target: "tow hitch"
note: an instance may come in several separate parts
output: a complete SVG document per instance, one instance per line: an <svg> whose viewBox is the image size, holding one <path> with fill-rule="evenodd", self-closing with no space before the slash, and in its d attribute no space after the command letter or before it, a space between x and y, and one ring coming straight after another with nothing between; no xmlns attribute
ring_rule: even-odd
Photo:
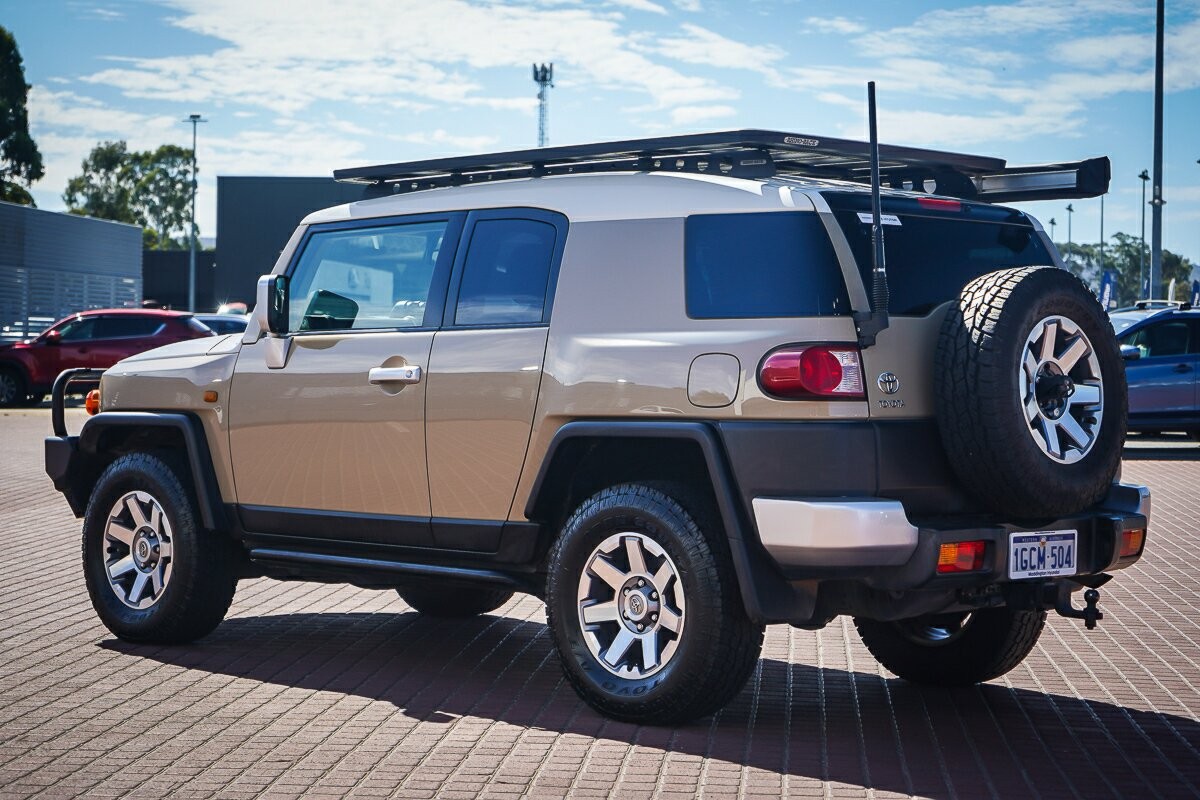
<svg viewBox="0 0 1200 800"><path fill-rule="evenodd" d="M1069 579L1079 584L1090 587L1083 594L1085 605L1081 610L1074 607L1071 600L1072 587L1066 580L1058 583L1054 609L1060 615L1068 618L1083 619L1088 630L1094 629L1098 621L1103 619L1103 613L1097 608L1100 595L1098 588L1111 579L1111 575L1102 573L1097 575Z"/></svg>

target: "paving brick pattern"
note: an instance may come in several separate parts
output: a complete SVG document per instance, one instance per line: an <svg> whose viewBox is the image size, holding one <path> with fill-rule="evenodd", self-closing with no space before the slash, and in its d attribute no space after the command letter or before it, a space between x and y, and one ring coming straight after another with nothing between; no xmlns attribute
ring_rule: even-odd
<svg viewBox="0 0 1200 800"><path fill-rule="evenodd" d="M772 626L757 670L741 695L716 717L677 729L643 728L606 720L581 704L561 677L539 602L520 596L489 617L439 623L412 612L394 593L340 586L258 580L242 582L229 617L215 633L190 647L133 646L114 639L98 622L87 600L78 560L78 524L42 472L41 442L49 416L41 411L0 413L0 797L515 797L1017 797L1200 797L1200 447L1160 442L1127 447L1124 478L1149 484L1155 493L1155 519L1147 557L1103 589L1104 622L1091 634L1080 623L1052 616L1039 645L1020 668L984 686L954 690L920 689L894 678L873 660L846 619L815 633Z"/></svg>

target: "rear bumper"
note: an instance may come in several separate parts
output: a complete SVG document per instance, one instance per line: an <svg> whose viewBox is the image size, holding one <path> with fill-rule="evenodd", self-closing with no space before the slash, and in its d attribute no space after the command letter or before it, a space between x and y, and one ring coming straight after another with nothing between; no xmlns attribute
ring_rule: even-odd
<svg viewBox="0 0 1200 800"><path fill-rule="evenodd" d="M1009 582L1008 543L1012 532L1078 531L1077 576L1093 575L1129 566L1139 560L1141 552L1121 558L1122 531L1147 529L1152 498L1147 487L1115 483L1105 501L1086 512L1033 525L1021 525L983 517L928 518L913 522L900 501L871 498L755 498L752 503L755 522L764 547L788 579L851 579L880 590L949 589ZM977 540L986 542L984 568L968 573L940 574L935 571L941 544Z"/></svg>

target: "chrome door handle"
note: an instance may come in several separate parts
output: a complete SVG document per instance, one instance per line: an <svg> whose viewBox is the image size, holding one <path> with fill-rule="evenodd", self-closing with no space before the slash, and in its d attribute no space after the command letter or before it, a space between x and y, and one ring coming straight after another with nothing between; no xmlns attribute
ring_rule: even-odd
<svg viewBox="0 0 1200 800"><path fill-rule="evenodd" d="M372 384L391 383L403 383L412 384L419 383L422 377L422 370L420 366L406 366L402 367L376 367L369 370L368 382Z"/></svg>

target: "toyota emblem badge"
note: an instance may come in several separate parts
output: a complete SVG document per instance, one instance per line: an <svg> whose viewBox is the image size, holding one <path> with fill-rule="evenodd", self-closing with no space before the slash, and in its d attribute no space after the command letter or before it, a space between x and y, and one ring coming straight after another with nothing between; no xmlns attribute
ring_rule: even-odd
<svg viewBox="0 0 1200 800"><path fill-rule="evenodd" d="M881 391L889 395L895 394L899 389L899 378L893 372L882 372L877 379L877 383Z"/></svg>

